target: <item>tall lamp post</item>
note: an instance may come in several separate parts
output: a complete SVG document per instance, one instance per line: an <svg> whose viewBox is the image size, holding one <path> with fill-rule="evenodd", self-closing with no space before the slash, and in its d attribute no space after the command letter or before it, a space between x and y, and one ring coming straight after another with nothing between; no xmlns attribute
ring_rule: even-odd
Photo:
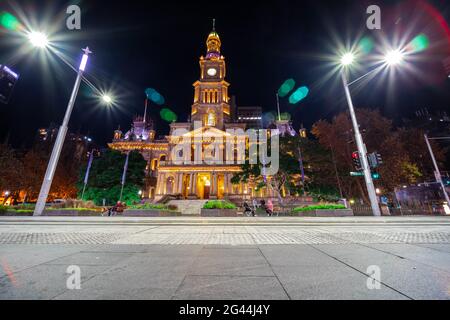
<svg viewBox="0 0 450 320"><path fill-rule="evenodd" d="M350 93L345 70L342 70L341 76L345 92L350 114L353 126L357 148L360 155L362 170L363 168L364 177L371 205L372 211L374 216L380 216L381 214L379 205L370 169L367 158L367 151L361 135L359 130L359 126L356 117Z"/></svg>
<svg viewBox="0 0 450 320"><path fill-rule="evenodd" d="M355 56L350 52L343 55L340 62L343 67L341 71L341 77L352 122L357 148L360 156L362 168L372 210L374 216L380 216L381 213L376 192L373 181L370 168L367 157L367 150L359 130L359 125L357 121L349 88L350 85L362 79L376 71L381 67L375 68L348 84L347 75L347 66L349 66L355 61ZM385 56L383 65L380 67L387 65L392 66L401 62L403 57L402 51L398 50L390 50Z"/></svg>
<svg viewBox="0 0 450 320"><path fill-rule="evenodd" d="M59 129L58 133L46 171L34 212L34 216L39 216L43 213L48 195L56 169L60 155L66 135L68 129L68 125L82 78L88 59L88 57L91 52L87 46L86 48L81 50L84 52L78 69L77 76L62 124Z"/></svg>

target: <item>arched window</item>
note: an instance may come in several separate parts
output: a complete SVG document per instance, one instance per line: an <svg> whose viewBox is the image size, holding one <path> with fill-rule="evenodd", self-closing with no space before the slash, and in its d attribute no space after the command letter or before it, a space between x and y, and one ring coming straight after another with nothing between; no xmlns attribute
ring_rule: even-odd
<svg viewBox="0 0 450 320"><path fill-rule="evenodd" d="M215 126L216 124L216 117L214 112L210 111L207 116L207 120L206 125L209 126Z"/></svg>

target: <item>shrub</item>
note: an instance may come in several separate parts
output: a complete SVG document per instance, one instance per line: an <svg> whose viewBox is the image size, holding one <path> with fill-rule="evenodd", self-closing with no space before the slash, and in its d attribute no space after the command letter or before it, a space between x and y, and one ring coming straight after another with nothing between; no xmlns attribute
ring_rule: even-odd
<svg viewBox="0 0 450 320"><path fill-rule="evenodd" d="M156 204L150 203L146 203L142 204L134 204L127 207L127 209L134 210L153 210L176 211L178 206L172 205Z"/></svg>
<svg viewBox="0 0 450 320"><path fill-rule="evenodd" d="M300 212L318 210L331 210L342 209L346 209L344 205L340 204L319 204L317 205L313 205L305 207L297 207L292 210L292 212Z"/></svg>
<svg viewBox="0 0 450 320"><path fill-rule="evenodd" d="M228 201L220 200L211 200L209 201L208 201L204 204L203 209L235 209L237 208L236 205Z"/></svg>

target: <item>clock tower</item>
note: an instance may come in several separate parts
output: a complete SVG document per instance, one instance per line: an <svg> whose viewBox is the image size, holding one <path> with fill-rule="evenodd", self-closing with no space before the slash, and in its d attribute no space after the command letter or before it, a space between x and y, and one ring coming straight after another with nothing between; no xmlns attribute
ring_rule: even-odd
<svg viewBox="0 0 450 320"><path fill-rule="evenodd" d="M220 54L221 42L219 35L215 30L213 19L213 29L208 36L206 42L207 52L205 57L201 56L199 61L200 67L200 79L193 84L194 88L194 102L192 106L191 117L192 121L201 121L203 127L215 127L221 130L224 130L224 123L230 122L230 111L228 91L229 83L225 81L226 69L225 58Z"/></svg>

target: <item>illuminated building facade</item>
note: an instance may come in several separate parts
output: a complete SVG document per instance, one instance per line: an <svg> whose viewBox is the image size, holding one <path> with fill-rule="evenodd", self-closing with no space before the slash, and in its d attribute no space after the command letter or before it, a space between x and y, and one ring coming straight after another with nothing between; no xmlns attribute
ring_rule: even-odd
<svg viewBox="0 0 450 320"><path fill-rule="evenodd" d="M137 149L144 157L148 163L147 168L147 175L153 179L146 188L143 196L157 201L166 195L173 195L182 199L241 199L247 197L256 196L254 187L250 184L232 184L231 179L235 172L239 172L245 156L245 150L248 146L245 134L246 123L234 121L230 108L230 99L228 89L230 84L225 80L226 74L226 65L225 58L220 54L221 44L220 37L213 28L206 40L207 51L205 56L201 56L199 61L200 69L200 78L193 83L194 91L194 97L189 122L171 122L169 135L161 139L156 139L152 125L148 123L148 119L136 118L130 131L124 134L119 130L115 130L113 143L108 144L110 148L124 152ZM225 141L234 141L236 145L244 146L244 153L239 152L236 146L229 150ZM271 194L263 194L260 188L258 196L265 196Z"/></svg>

